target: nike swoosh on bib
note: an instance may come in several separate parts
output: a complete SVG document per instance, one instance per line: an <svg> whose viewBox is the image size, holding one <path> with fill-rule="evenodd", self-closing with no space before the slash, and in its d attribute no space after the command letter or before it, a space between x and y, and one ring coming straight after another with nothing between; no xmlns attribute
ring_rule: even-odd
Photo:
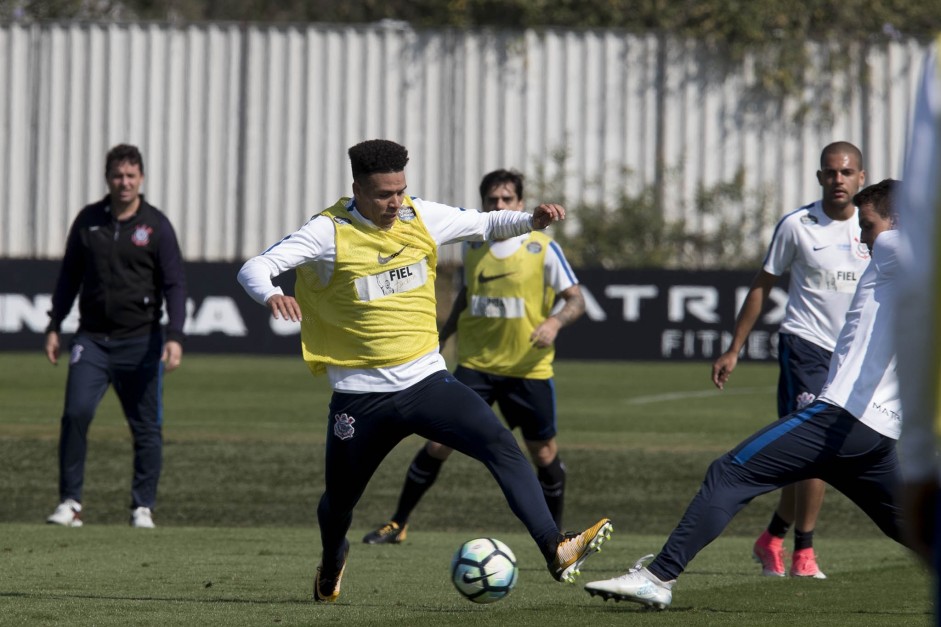
<svg viewBox="0 0 941 627"><path fill-rule="evenodd" d="M386 257L384 257L380 252L378 255L378 264L384 265L401 254L408 246L403 246L400 250Z"/></svg>
<svg viewBox="0 0 941 627"><path fill-rule="evenodd" d="M490 276L486 276L482 271L478 276L478 280L481 284L485 283L502 278L512 275L514 272L499 274Z"/></svg>

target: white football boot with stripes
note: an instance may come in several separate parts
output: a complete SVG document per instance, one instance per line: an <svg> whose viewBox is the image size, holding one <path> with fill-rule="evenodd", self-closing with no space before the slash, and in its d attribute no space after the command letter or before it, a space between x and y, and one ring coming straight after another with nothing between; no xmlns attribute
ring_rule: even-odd
<svg viewBox="0 0 941 627"><path fill-rule="evenodd" d="M664 582L651 573L647 568L643 566L644 562L655 556L647 555L637 561L633 567L625 574L611 579L591 582L585 585L586 591L593 596L601 596L604 600L627 601L639 603L660 610L666 609L672 603L672 590L675 580Z"/></svg>

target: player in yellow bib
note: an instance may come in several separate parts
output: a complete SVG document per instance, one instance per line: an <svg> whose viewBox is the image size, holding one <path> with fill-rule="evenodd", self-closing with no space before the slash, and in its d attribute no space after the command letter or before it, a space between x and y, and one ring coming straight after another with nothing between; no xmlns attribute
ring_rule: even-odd
<svg viewBox="0 0 941 627"><path fill-rule="evenodd" d="M463 285L439 337L442 344L457 330L458 337L458 366L454 373L456 379L477 392L489 405L497 404L510 428L519 427L536 469L542 493L557 525L561 527L564 501L565 468L558 453L555 394L553 379L554 341L560 329L581 316L586 306L576 278L560 247L546 234L535 232L507 239L465 244ZM362 538L366 544L399 543L406 539L408 518L436 477L453 449L430 439L414 458L408 470L396 511L388 522ZM521 173L498 169L484 176L479 187L484 211L524 210L524 182ZM558 295L565 302L556 313L551 313Z"/></svg>
<svg viewBox="0 0 941 627"><path fill-rule="evenodd" d="M611 524L606 517L582 533L562 534L540 494L539 482L512 435L480 397L448 373L438 345L434 283L438 246L452 242L498 240L522 235L564 218L564 208L554 204L539 205L531 215L516 211L475 212L407 196L404 169L409 157L405 147L387 140L369 140L349 148L353 179L353 198L343 198L243 266L238 275L242 287L277 318L301 322L303 356L314 375L327 374L333 389L327 421L325 489L317 508L323 552L314 580L314 601L336 602L350 546L346 538L354 508L379 464L398 442L413 433L440 442L482 462L498 482L512 511L519 517L545 557L550 572L557 581L573 582L582 562L610 536ZM289 269L296 269L295 297L286 295L271 280Z"/></svg>

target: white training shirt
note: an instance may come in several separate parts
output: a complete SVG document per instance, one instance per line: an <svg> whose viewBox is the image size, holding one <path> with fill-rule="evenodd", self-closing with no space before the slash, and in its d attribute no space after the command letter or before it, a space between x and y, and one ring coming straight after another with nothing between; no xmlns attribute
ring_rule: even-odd
<svg viewBox="0 0 941 627"><path fill-rule="evenodd" d="M857 209L849 220L840 221L829 218L823 209L821 200L794 211L782 218L776 226L763 267L766 272L780 277L790 269L787 308L779 331L794 335L830 351L834 348L859 279L869 262L868 248L860 242L860 230Z"/></svg>
<svg viewBox="0 0 941 627"><path fill-rule="evenodd" d="M940 289L941 263L938 251L941 172L941 78L936 43L926 57L916 100L904 169L900 207L900 231L903 244L900 253L901 274L899 279L896 330L900 383L905 419L898 447L901 468L906 480L918 482L936 478L941 482L941 466L938 456L941 445L934 423L938 414L938 383L936 365L940 357L931 338L941 333L941 315L937 309L936 292Z"/></svg>
<svg viewBox="0 0 941 627"><path fill-rule="evenodd" d="M820 395L821 400L840 406L874 430L888 437L898 439L902 422L902 412L896 366L893 318L900 239L898 231L885 231L878 236L874 244L871 263L863 274L849 310L830 363L828 379Z"/></svg>
<svg viewBox="0 0 941 627"><path fill-rule="evenodd" d="M549 249L544 257L544 283L550 287L558 294L572 286L579 283L571 267L568 263L560 246L554 241L549 244ZM499 259L505 259L515 254L527 239L529 235L523 234L509 239L490 242L490 254ZM470 244L464 244L462 254L466 258L466 255ZM464 281L464 276L462 272L462 284Z"/></svg>
<svg viewBox="0 0 941 627"><path fill-rule="evenodd" d="M325 283L332 275L336 258L335 230L332 221L317 215L310 219L305 225L244 264L238 274L239 283L256 302L264 305L271 296L283 294L281 288L274 285L272 279L287 271L305 264L311 265ZM530 232L532 228L532 216L526 212L504 210L484 213L427 201L412 197L412 202L430 234L439 245L460 241L480 241L513 237ZM419 382L434 372L447 369L447 365L437 349L407 363L386 368L368 369L355 369L327 366L327 375L334 390L346 392L385 392L402 390ZM360 222L375 228L374 224L356 210L354 199L350 199L347 206L352 216Z"/></svg>

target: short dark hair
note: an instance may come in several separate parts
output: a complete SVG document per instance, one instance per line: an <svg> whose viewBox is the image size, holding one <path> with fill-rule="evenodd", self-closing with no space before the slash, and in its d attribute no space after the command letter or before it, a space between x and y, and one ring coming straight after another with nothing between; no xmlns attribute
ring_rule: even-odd
<svg viewBox="0 0 941 627"><path fill-rule="evenodd" d="M481 181L479 190L482 203L485 202L485 196L492 188L498 185L509 183L513 185L517 196L520 201L523 197L524 183L524 176L515 170L499 169L486 174Z"/></svg>
<svg viewBox="0 0 941 627"><path fill-rule="evenodd" d="M348 151L354 180L359 180L363 177L378 173L389 173L403 171L409 159L407 150L403 145L387 140L375 139L362 142L351 147Z"/></svg>
<svg viewBox="0 0 941 627"><path fill-rule="evenodd" d="M110 149L106 157L105 177L107 177L111 170L112 166L125 162L138 166L141 174L144 175L144 162L141 153L137 147L129 144L119 144Z"/></svg>
<svg viewBox="0 0 941 627"><path fill-rule="evenodd" d="M842 141L837 141L828 145L822 150L820 160L822 169L825 157L829 154L838 153L847 153L855 156L858 162L858 166L860 170L864 170L863 155L859 148L850 142Z"/></svg>
<svg viewBox="0 0 941 627"><path fill-rule="evenodd" d="M894 220L897 218L897 212L893 201L899 187L900 181L892 179L885 179L860 191L853 198L854 204L858 207L865 205L872 205L877 214L883 218L890 218Z"/></svg>

